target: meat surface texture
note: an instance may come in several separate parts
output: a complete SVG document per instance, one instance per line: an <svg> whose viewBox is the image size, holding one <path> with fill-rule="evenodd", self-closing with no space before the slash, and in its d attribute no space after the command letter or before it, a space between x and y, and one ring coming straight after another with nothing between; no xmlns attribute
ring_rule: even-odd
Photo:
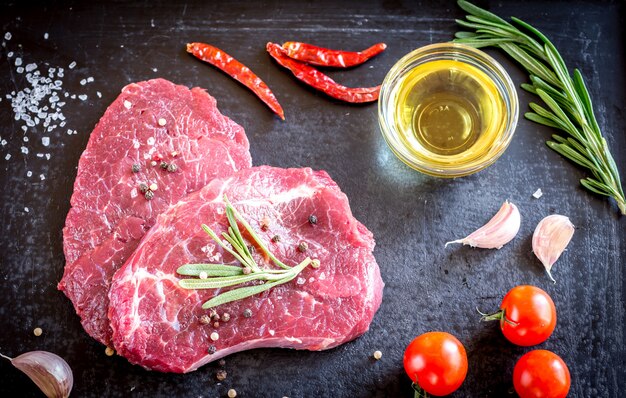
<svg viewBox="0 0 626 398"><path fill-rule="evenodd" d="M235 352L262 347L279 347L312 350L328 349L349 341L366 332L381 302L383 286L378 266L372 253L375 243L371 232L352 216L347 198L326 172L307 169L284 169L262 166L244 170L228 178L216 180L172 206L162 214L124 266L116 272L109 294L109 313L115 350L131 362L152 370L181 373L192 371L205 364ZM224 194L249 223L275 256L288 265L296 265L308 257L320 259L320 268L307 267L292 281L251 297L218 306L214 309L221 318L219 325L201 323L200 317L211 312L201 308L202 303L219 293L215 289L187 290L179 287L177 268L186 263L219 263L238 264L231 255L218 246L200 227L203 222L219 234L227 230L228 222L225 213ZM260 249L253 254L262 268L277 268L265 261ZM301 242L307 242L306 252L297 249ZM316 224L308 221L312 214L317 218ZM225 312L229 314L229 321L223 321Z"/></svg>
<svg viewBox="0 0 626 398"><path fill-rule="evenodd" d="M199 88L189 89L161 79L127 85L120 95L109 107L95 128L80 159L69 211L63 233L64 249L66 264L63 277L58 286L71 300L85 330L98 341L110 346L111 332L107 317L109 287L112 276L133 252L146 232L152 227L160 213L186 195L201 188L216 178L225 177L251 165L248 141L243 128L218 112L215 99ZM149 201L141 191L141 183L152 188L153 198ZM169 170L161 162L173 165Z"/></svg>

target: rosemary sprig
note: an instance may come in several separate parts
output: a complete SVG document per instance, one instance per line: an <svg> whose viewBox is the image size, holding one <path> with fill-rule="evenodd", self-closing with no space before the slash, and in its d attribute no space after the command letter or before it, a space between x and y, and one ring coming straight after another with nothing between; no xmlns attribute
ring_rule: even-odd
<svg viewBox="0 0 626 398"><path fill-rule="evenodd" d="M184 264L176 270L178 274L188 276L196 276L200 279L181 279L178 284L184 289L217 289L246 284L253 281L261 281L261 284L240 287L221 293L204 303L201 308L206 309L255 295L281 284L291 281L305 268L309 265L315 268L319 267L319 261L308 257L296 266L291 267L276 258L258 236L250 225L232 205L225 195L224 200L226 204L226 213L229 224L228 233L222 233L223 240L210 228L206 224L202 225L203 230L219 245L241 263L241 266L222 264ZM244 239L239 226L239 222L252 239L280 269L262 269L255 261Z"/></svg>
<svg viewBox="0 0 626 398"><path fill-rule="evenodd" d="M529 105L532 111L525 114L526 119L564 131L568 136L552 135L552 141L546 141L549 147L573 162L589 170L593 176L579 180L583 186L594 193L611 197L615 200L622 214L626 216L626 200L617 167L599 127L594 114L591 99L580 71L576 68L571 76L561 56L553 44L538 30L521 20L511 17L514 25L497 16L466 1L459 0L458 5L469 14L465 20L456 20L459 25L474 30L473 32L457 32L455 42L477 47L498 46L520 64L530 75L530 84L522 84L522 88L539 96L548 109L535 103Z"/></svg>

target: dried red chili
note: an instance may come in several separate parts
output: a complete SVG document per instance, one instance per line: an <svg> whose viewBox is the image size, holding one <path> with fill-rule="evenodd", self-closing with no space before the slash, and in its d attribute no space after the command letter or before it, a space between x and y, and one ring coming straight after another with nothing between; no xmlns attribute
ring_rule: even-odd
<svg viewBox="0 0 626 398"><path fill-rule="evenodd" d="M348 88L337 83L328 76L319 71L315 68L293 59L287 56L286 51L279 45L274 43L268 42L266 48L269 53L279 64L288 69L300 80L334 98L353 103L359 103L377 101L380 90L380 85L375 87L365 88Z"/></svg>
<svg viewBox="0 0 626 398"><path fill-rule="evenodd" d="M247 67L220 49L211 45L202 43L189 43L186 50L197 58L210 64L220 69L250 89L273 111L282 119L285 119L283 110L273 93L265 83Z"/></svg>
<svg viewBox="0 0 626 398"><path fill-rule="evenodd" d="M301 42L285 42L282 46L286 51L286 55L294 59L311 64L320 66L346 68L355 66L363 63L369 59L379 54L386 49L386 43L378 43L360 52L353 52L324 48Z"/></svg>

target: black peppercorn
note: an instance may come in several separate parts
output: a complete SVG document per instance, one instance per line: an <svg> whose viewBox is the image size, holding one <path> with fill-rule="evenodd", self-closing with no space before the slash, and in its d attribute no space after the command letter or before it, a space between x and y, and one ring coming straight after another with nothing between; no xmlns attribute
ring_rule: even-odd
<svg viewBox="0 0 626 398"><path fill-rule="evenodd" d="M252 311L249 309L245 309L243 312L244 319L245 318L250 318L252 315Z"/></svg>
<svg viewBox="0 0 626 398"><path fill-rule="evenodd" d="M168 166L169 166L167 162L162 161L160 164L160 168L164 170L167 170Z"/></svg>
<svg viewBox="0 0 626 398"><path fill-rule="evenodd" d="M313 225L317 224L318 220L316 216L314 215L310 215L308 218L308 222L312 225Z"/></svg>
<svg viewBox="0 0 626 398"><path fill-rule="evenodd" d="M144 183L140 183L139 186L139 188L142 194L145 194L148 190L149 189L148 185Z"/></svg>
<svg viewBox="0 0 626 398"><path fill-rule="evenodd" d="M167 167L167 171L171 173L177 171L177 166L174 164L169 164Z"/></svg>
<svg viewBox="0 0 626 398"><path fill-rule="evenodd" d="M154 195L153 191L149 190L147 191L146 191L144 195L146 200L152 200L154 197Z"/></svg>
<svg viewBox="0 0 626 398"><path fill-rule="evenodd" d="M276 243L276 242L280 242L280 236L278 235L274 235L271 239L272 241Z"/></svg>
<svg viewBox="0 0 626 398"><path fill-rule="evenodd" d="M305 242L301 242L298 246L298 251L299 251L303 253L308 249L308 244Z"/></svg>
<svg viewBox="0 0 626 398"><path fill-rule="evenodd" d="M215 346L213 345L211 345L207 350L208 354L214 354L216 351L217 350Z"/></svg>
<svg viewBox="0 0 626 398"><path fill-rule="evenodd" d="M135 164L132 165L132 172L134 173L138 173L140 170L140 165L135 163Z"/></svg>

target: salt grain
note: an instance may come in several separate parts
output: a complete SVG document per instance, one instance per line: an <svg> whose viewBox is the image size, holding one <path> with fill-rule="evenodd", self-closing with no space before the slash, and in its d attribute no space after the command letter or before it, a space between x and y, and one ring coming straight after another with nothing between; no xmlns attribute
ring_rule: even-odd
<svg viewBox="0 0 626 398"><path fill-rule="evenodd" d="M44 174L40 174L39 176L40 180L43 180L41 181L45 180L45 175Z"/></svg>
<svg viewBox="0 0 626 398"><path fill-rule="evenodd" d="M534 198L539 199L543 194L541 190L542 189L537 189L532 195Z"/></svg>
<svg viewBox="0 0 626 398"><path fill-rule="evenodd" d="M98 97L98 98L102 98L102 96L101 92L97 91L96 93Z"/></svg>
<svg viewBox="0 0 626 398"><path fill-rule="evenodd" d="M304 278L300 277L299 277L296 282L299 286L300 285L304 284L306 280Z"/></svg>
<svg viewBox="0 0 626 398"><path fill-rule="evenodd" d="M71 62L73 63L70 63L68 67L70 68L68 69L72 69L77 65L75 61Z"/></svg>
<svg viewBox="0 0 626 398"><path fill-rule="evenodd" d="M26 65L25 70L27 72L31 72L37 69L37 64L33 63L31 63Z"/></svg>
<svg viewBox="0 0 626 398"><path fill-rule="evenodd" d="M83 94L81 95L78 96L78 97L81 101L85 101L88 97L87 95Z"/></svg>
<svg viewBox="0 0 626 398"><path fill-rule="evenodd" d="M4 36L4 39L8 41L9 40L11 40L12 36L13 35L9 32L6 32Z"/></svg>
<svg viewBox="0 0 626 398"><path fill-rule="evenodd" d="M22 59L21 57L17 57L15 60L15 66L21 66L22 64Z"/></svg>
<svg viewBox="0 0 626 398"><path fill-rule="evenodd" d="M46 32L44 35L44 39L47 40L49 38L49 34Z"/></svg>
<svg viewBox="0 0 626 398"><path fill-rule="evenodd" d="M24 142L28 142L29 140L30 139L26 136L24 136L23 139Z"/></svg>
<svg viewBox="0 0 626 398"><path fill-rule="evenodd" d="M42 140L42 145L45 146L49 146L50 142L50 138L46 136L43 136L41 142Z"/></svg>
<svg viewBox="0 0 626 398"><path fill-rule="evenodd" d="M85 85L87 83L86 79L82 79L80 82L80 85Z"/></svg>
<svg viewBox="0 0 626 398"><path fill-rule="evenodd" d="M21 153L28 154L29 152L28 148L24 146L22 146L21 149Z"/></svg>
<svg viewBox="0 0 626 398"><path fill-rule="evenodd" d="M132 103L130 101L126 100L124 102L124 107L127 109L131 109L132 105Z"/></svg>
<svg viewBox="0 0 626 398"><path fill-rule="evenodd" d="M166 124L166 119L162 118L159 118L158 121L159 126L165 126Z"/></svg>
<svg viewBox="0 0 626 398"><path fill-rule="evenodd" d="M16 72L20 74L24 72L24 68L22 67L18 67L17 69L16 67Z"/></svg>
<svg viewBox="0 0 626 398"><path fill-rule="evenodd" d="M11 154L6 154L5 159L5 160L9 160L11 158Z"/></svg>
<svg viewBox="0 0 626 398"><path fill-rule="evenodd" d="M32 175L32 171L28 170L30 171L27 171L26 175L28 176L26 177L31 177Z"/></svg>
<svg viewBox="0 0 626 398"><path fill-rule="evenodd" d="M92 77L88 77L86 81L88 82L86 83L90 83L94 81L94 78Z"/></svg>
<svg viewBox="0 0 626 398"><path fill-rule="evenodd" d="M8 143L7 142L5 139L2 139L0 142L1 145L4 146Z"/></svg>
<svg viewBox="0 0 626 398"><path fill-rule="evenodd" d="M7 57L9 58L13 57L14 53L15 52L11 51L9 53L8 51Z"/></svg>
<svg viewBox="0 0 626 398"><path fill-rule="evenodd" d="M28 207L24 207L24 211L28 213L29 212L29 208Z"/></svg>

